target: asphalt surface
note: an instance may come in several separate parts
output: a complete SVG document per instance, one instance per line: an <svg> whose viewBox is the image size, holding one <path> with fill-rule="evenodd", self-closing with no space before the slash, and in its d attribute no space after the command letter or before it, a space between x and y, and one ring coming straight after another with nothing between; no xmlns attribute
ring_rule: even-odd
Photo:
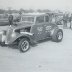
<svg viewBox="0 0 72 72"><path fill-rule="evenodd" d="M16 47L17 46L11 47L1 47L0 45L0 72L72 72L72 30L66 29L64 31L64 36L63 41L59 43L53 42L50 40L45 40L41 42L40 42L36 45L32 46L30 50L29 51L25 53L21 53Z"/></svg>

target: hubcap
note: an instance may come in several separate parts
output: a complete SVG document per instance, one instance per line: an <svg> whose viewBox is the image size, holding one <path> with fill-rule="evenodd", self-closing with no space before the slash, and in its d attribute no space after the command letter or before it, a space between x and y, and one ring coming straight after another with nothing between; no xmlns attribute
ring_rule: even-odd
<svg viewBox="0 0 72 72"><path fill-rule="evenodd" d="M29 43L26 39L21 45L22 50L24 51L28 50L29 47Z"/></svg>
<svg viewBox="0 0 72 72"><path fill-rule="evenodd" d="M62 32L58 32L58 36L57 34L58 38L58 40L61 40L63 36L62 37Z"/></svg>

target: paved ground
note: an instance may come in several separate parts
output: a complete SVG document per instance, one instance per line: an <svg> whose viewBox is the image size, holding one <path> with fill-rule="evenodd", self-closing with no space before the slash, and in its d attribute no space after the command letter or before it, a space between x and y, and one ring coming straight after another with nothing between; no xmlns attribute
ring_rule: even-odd
<svg viewBox="0 0 72 72"><path fill-rule="evenodd" d="M24 53L20 53L18 49L15 48L15 49L11 47L0 47L0 72L72 72L72 30L64 30L64 37L62 42L58 43L53 42L49 40L41 42L35 46L31 47L31 48L28 52Z"/></svg>

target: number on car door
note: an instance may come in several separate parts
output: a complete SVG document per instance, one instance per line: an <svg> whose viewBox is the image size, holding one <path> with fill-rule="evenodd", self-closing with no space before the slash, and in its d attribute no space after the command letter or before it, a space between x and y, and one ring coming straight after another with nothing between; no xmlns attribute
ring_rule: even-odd
<svg viewBox="0 0 72 72"><path fill-rule="evenodd" d="M44 22L44 16L40 16L36 18L36 22L32 29L32 33L34 33L35 38L38 42L38 40L42 40L45 36L44 32L45 34Z"/></svg>

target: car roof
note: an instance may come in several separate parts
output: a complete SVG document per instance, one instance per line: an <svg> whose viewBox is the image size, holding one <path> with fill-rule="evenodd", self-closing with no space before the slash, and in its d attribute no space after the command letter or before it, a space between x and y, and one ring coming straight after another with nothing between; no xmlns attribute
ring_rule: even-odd
<svg viewBox="0 0 72 72"><path fill-rule="evenodd" d="M25 13L27 14L23 14L23 16L38 16L45 15L49 15L45 13Z"/></svg>

